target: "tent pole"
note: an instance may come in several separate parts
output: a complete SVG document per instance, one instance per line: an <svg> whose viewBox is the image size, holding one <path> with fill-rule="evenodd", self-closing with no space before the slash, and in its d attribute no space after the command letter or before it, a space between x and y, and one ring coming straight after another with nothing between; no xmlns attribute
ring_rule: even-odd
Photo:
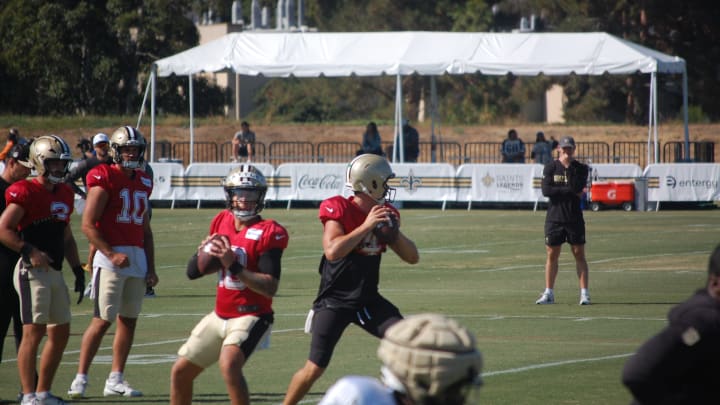
<svg viewBox="0 0 720 405"><path fill-rule="evenodd" d="M654 72L651 72L651 79L649 88L648 109L648 133L647 140L646 161L648 165L651 161L651 148L652 146L651 142L652 130L652 123L653 111L652 111L654 107L653 102L653 97L654 89L653 85L654 81Z"/></svg>
<svg viewBox="0 0 720 405"><path fill-rule="evenodd" d="M156 101L156 69L158 68L154 64L151 73L150 77L151 89L151 129L150 134L151 138L150 161L152 163L154 162L155 152L155 123Z"/></svg>
<svg viewBox="0 0 720 405"><path fill-rule="evenodd" d="M437 162L437 141L435 133L435 126L437 110L437 93L435 76L430 76L431 108L431 162L433 163Z"/></svg>
<svg viewBox="0 0 720 405"><path fill-rule="evenodd" d="M654 163L659 163L659 151L658 136L658 132L657 103L658 90L657 81L657 74L653 72L653 98L652 102L654 107L653 108L653 120L654 142Z"/></svg>
<svg viewBox="0 0 720 405"><path fill-rule="evenodd" d="M395 114L396 118L395 127L395 137L393 151L393 163L397 162L397 161L405 163L404 150L404 144L402 124L403 120L402 107L403 103L402 98L402 81L400 73L398 72L396 82L396 107Z"/></svg>
<svg viewBox="0 0 720 405"><path fill-rule="evenodd" d="M190 122L189 126L190 134L190 141L189 160L189 164L193 164L194 160L194 102L193 75L191 73L189 76L189 100Z"/></svg>
<svg viewBox="0 0 720 405"><path fill-rule="evenodd" d="M687 71L686 67L683 67L683 110L684 128L684 132L685 154L684 159L686 162L690 162L689 149L689 139L688 116L688 84Z"/></svg>

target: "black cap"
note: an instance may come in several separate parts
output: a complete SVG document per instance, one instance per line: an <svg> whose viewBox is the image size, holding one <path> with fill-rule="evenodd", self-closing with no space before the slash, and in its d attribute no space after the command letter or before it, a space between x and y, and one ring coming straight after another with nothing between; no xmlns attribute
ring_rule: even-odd
<svg viewBox="0 0 720 405"><path fill-rule="evenodd" d="M564 148L568 147L575 148L575 142L572 136L564 136L560 139L559 144L559 148Z"/></svg>
<svg viewBox="0 0 720 405"><path fill-rule="evenodd" d="M22 140L13 146L10 151L7 157L12 158L18 162L22 165L29 168L33 168L32 164L29 160L29 145L26 141Z"/></svg>

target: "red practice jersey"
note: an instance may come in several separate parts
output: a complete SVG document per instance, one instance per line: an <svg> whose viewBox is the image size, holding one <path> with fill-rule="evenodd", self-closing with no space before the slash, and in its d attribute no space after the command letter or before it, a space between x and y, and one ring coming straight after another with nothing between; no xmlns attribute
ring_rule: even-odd
<svg viewBox="0 0 720 405"><path fill-rule="evenodd" d="M353 196L346 198L342 196L334 196L323 201L320 206L318 216L323 225L329 220L334 220L340 222L346 234L350 233L364 222L367 216L356 204L352 202L355 197ZM354 252L363 255L376 255L382 253L386 250L386 245L378 242L374 234L371 231L356 248ZM400 215L397 209L388 202L384 205L391 209L399 220Z"/></svg>
<svg viewBox="0 0 720 405"><path fill-rule="evenodd" d="M209 231L211 235L217 233L228 237L239 262L248 270L254 272L262 272L258 267L258 260L262 254L272 249L286 249L289 237L286 229L275 221L263 219L256 223L238 232L235 227L235 218L229 210L223 210L212 220ZM217 315L223 318L233 318L245 315L256 315L272 313L272 298L260 294L252 290L226 270L220 270L218 277L217 293L215 311ZM279 274L274 276L279 278Z"/></svg>
<svg viewBox="0 0 720 405"><path fill-rule="evenodd" d="M128 177L121 168L114 164L112 165L99 165L90 170L86 177L88 190L97 185L107 192L109 196L107 204L100 219L95 225L108 243L112 246L129 246L144 247L144 214L149 210L149 200L153 187L152 178L141 170L135 169L132 177Z"/></svg>
<svg viewBox="0 0 720 405"><path fill-rule="evenodd" d="M47 191L44 186L35 179L31 180L22 180L13 184L6 190L5 195L7 206L13 203L22 207L25 212L18 226L20 232L23 239L49 255L52 260L51 266L57 270L61 270L64 257L64 238L65 228L69 224L74 205L74 193L68 185L63 183L54 185L53 191Z"/></svg>

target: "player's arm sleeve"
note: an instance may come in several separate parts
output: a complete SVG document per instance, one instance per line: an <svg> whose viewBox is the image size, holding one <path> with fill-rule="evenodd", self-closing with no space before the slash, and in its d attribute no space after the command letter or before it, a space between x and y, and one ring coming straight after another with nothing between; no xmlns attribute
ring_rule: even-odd
<svg viewBox="0 0 720 405"><path fill-rule="evenodd" d="M683 332L679 326L669 326L643 344L633 356L626 362L622 374L622 382L630 390L637 401L642 404L667 404L690 403L685 396L692 393L686 392L683 387L684 377L700 359L702 353L701 344L690 346L684 344L681 336Z"/></svg>
<svg viewBox="0 0 720 405"><path fill-rule="evenodd" d="M196 252L190 258L187 264L186 273L187 277L192 280L202 277L204 275L200 271L198 265L198 257Z"/></svg>
<svg viewBox="0 0 720 405"><path fill-rule="evenodd" d="M554 197L566 194L571 190L566 186L561 186L555 185L553 178L554 178L554 173L555 167L554 162L550 162L544 166L542 179L541 184L541 188L543 196L548 197Z"/></svg>
<svg viewBox="0 0 720 405"><path fill-rule="evenodd" d="M279 248L271 248L261 254L258 260L258 268L261 273L268 274L279 280L281 273L281 260L283 252L283 249Z"/></svg>

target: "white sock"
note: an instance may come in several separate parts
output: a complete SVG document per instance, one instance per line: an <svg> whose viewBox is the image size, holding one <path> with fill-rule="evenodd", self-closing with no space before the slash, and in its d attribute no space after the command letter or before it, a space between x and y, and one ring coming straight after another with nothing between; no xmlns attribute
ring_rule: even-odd
<svg viewBox="0 0 720 405"><path fill-rule="evenodd" d="M122 372L118 372L114 371L110 373L109 377L109 381L118 383L123 381L123 374Z"/></svg>
<svg viewBox="0 0 720 405"><path fill-rule="evenodd" d="M584 288L581 288L581 292L580 290L581 296L589 296L589 294L588 289Z"/></svg>
<svg viewBox="0 0 720 405"><path fill-rule="evenodd" d="M32 400L36 397L36 395L33 391L33 393L25 394L23 394L23 402L28 402Z"/></svg>
<svg viewBox="0 0 720 405"><path fill-rule="evenodd" d="M553 295L554 293L553 294L553 289L551 288L546 288L544 292L544 294Z"/></svg>
<svg viewBox="0 0 720 405"><path fill-rule="evenodd" d="M48 391L45 391L41 392L37 392L35 396L36 396L37 399L42 400L47 399L49 395L49 393Z"/></svg>
<svg viewBox="0 0 720 405"><path fill-rule="evenodd" d="M87 382L87 374L83 374L77 373L75 379L77 380L81 380L85 382Z"/></svg>

